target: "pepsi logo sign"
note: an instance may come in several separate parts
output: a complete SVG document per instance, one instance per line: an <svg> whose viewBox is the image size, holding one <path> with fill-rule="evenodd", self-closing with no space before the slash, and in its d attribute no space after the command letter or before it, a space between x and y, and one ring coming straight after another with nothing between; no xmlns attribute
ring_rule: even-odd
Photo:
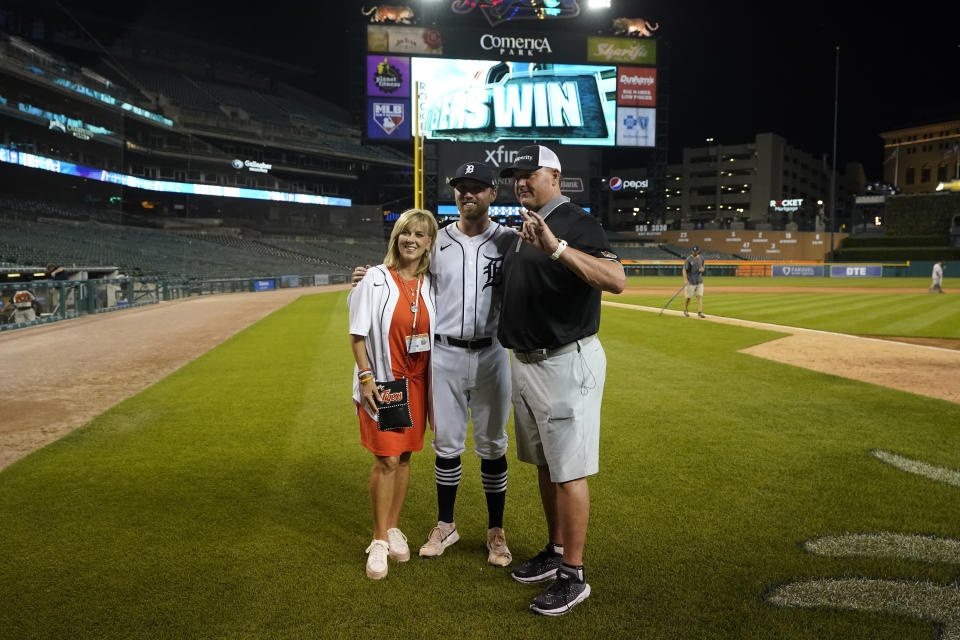
<svg viewBox="0 0 960 640"><path fill-rule="evenodd" d="M609 187L612 191L616 191L630 189L645 189L649 187L649 182L647 179L641 180L624 180L616 176L609 179Z"/></svg>

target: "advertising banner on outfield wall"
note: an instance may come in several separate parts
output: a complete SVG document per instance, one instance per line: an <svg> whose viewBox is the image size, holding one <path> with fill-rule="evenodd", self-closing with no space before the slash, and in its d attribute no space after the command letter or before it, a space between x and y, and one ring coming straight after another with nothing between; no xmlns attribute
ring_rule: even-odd
<svg viewBox="0 0 960 640"><path fill-rule="evenodd" d="M823 277L825 273L825 267L822 265L772 265L772 276L777 277Z"/></svg>
<svg viewBox="0 0 960 640"><path fill-rule="evenodd" d="M262 291L273 290L276 288L276 284L275 280L271 279L262 279L254 281L254 291Z"/></svg>
<svg viewBox="0 0 960 640"><path fill-rule="evenodd" d="M830 270L830 277L882 277L883 273L883 269L882 265L831 265Z"/></svg>

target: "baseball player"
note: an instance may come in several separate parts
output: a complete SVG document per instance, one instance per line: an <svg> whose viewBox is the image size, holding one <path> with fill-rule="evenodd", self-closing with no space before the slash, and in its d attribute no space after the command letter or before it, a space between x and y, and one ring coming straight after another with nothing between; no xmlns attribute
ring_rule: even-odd
<svg viewBox="0 0 960 640"><path fill-rule="evenodd" d="M932 272L932 284L929 290L930 293L944 293L942 286L942 282L944 266L944 262L941 260L934 264Z"/></svg>
<svg viewBox="0 0 960 640"><path fill-rule="evenodd" d="M468 421L473 421L475 452L481 460L481 478L488 509L487 547L489 564L506 567L512 560L502 527L507 479L507 435L505 429L510 413L511 381L509 354L496 339L502 295L502 270L505 253L517 236L517 232L489 219L489 207L497 195L496 179L492 169L484 163L472 161L461 165L449 183L454 189L460 220L441 229L430 259L437 307L436 337L432 360L433 378L435 475L438 501L438 522L419 551L420 557L435 558L460 539L454 517L455 500L462 473L461 455L465 450ZM365 270L359 267L353 276L355 283Z"/></svg>

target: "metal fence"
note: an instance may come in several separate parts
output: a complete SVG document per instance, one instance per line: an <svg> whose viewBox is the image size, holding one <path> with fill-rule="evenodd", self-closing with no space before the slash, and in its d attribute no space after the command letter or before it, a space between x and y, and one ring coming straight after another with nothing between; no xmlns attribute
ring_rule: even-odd
<svg viewBox="0 0 960 640"><path fill-rule="evenodd" d="M73 318L83 315L117 311L195 296L264 291L277 289L349 283L350 276L341 274L330 275L320 274L307 276L296 275L271 277L204 280L164 280L149 277L109 278L58 281L44 280L21 283L0 283L0 331L14 329ZM18 296L31 299L14 302L17 292L29 292L28 296Z"/></svg>

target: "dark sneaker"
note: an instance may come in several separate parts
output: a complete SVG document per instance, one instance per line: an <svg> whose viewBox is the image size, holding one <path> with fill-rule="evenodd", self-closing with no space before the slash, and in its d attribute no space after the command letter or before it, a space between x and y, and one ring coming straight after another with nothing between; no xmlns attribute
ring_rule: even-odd
<svg viewBox="0 0 960 640"><path fill-rule="evenodd" d="M511 577L519 582L526 583L537 583L555 577L562 562L562 555L555 552L552 544L548 544L541 552L514 569L511 573Z"/></svg>
<svg viewBox="0 0 960 640"><path fill-rule="evenodd" d="M589 584L585 582L580 582L568 573L561 571L557 573L556 580L543 592L532 600L530 607L531 610L540 614L550 616L558 616L566 613L589 596L591 591Z"/></svg>
<svg viewBox="0 0 960 640"><path fill-rule="evenodd" d="M689 317L689 312L685 310L683 313L684 317Z"/></svg>
<svg viewBox="0 0 960 640"><path fill-rule="evenodd" d="M698 312L698 316L699 318L703 318L707 317L701 312Z"/></svg>

